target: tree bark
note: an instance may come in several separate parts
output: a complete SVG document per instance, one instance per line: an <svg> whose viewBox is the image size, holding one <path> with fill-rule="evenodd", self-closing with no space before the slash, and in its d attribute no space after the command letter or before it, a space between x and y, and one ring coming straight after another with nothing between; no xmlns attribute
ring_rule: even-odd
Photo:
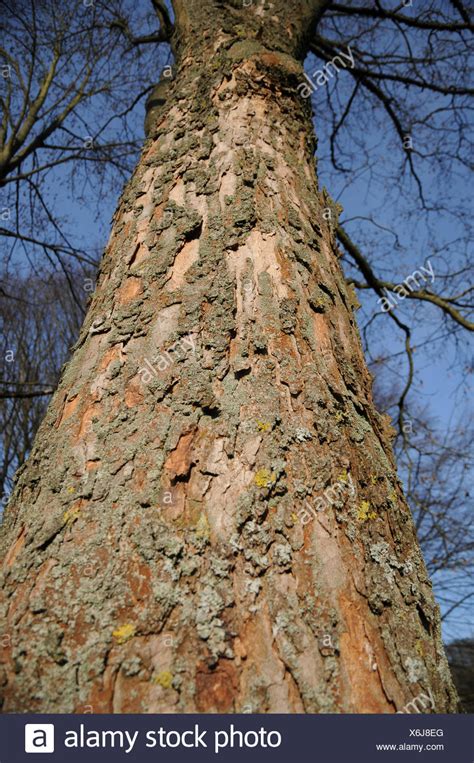
<svg viewBox="0 0 474 763"><path fill-rule="evenodd" d="M318 185L314 156L315 143L309 106L298 92L309 33L324 3L273 0L271 13L261 4L221 3L216 0L176 0L176 73L137 167L121 198L88 315L5 515L3 600L6 620L1 679L5 712L397 712L421 694L433 698L425 712L456 712L457 703L440 637L440 619L391 453L389 424L375 409L354 316L354 299L344 281L334 234L337 209Z"/></svg>

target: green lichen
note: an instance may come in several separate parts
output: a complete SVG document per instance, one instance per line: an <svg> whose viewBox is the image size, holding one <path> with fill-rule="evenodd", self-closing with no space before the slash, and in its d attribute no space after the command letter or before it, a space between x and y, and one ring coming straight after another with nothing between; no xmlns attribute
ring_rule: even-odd
<svg viewBox="0 0 474 763"><path fill-rule="evenodd" d="M206 515L202 511L196 526L195 533L196 537L203 540L208 541L210 537L210 526Z"/></svg>
<svg viewBox="0 0 474 763"><path fill-rule="evenodd" d="M167 670L163 670L153 677L152 682L160 686L165 689L171 688L173 683L173 674Z"/></svg>
<svg viewBox="0 0 474 763"><path fill-rule="evenodd" d="M117 644L122 645L131 639L135 635L136 631L136 626L130 623L127 623L114 630L112 635L116 640Z"/></svg>
<svg viewBox="0 0 474 763"><path fill-rule="evenodd" d="M276 473L272 472L265 468L262 468L255 473L254 477L254 481L258 488L266 488L271 487L275 483L276 479Z"/></svg>
<svg viewBox="0 0 474 763"><path fill-rule="evenodd" d="M362 522L367 522L365 521L377 519L377 515L375 511L371 511L369 501L363 500L357 510L357 519Z"/></svg>

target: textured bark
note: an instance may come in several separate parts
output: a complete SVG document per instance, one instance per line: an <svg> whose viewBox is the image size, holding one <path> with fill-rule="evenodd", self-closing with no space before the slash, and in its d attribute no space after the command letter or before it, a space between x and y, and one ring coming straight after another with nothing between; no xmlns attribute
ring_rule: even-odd
<svg viewBox="0 0 474 763"><path fill-rule="evenodd" d="M376 412L354 317L354 300L343 280L334 237L334 205L319 191L313 155L315 144L308 105L298 94L307 34L317 10L317 2L272 2L272 13L202 0L175 3L178 28L176 75L115 216L98 283L82 332L6 513L3 599L7 624L2 638L4 711L67 712L396 712L420 694L430 695L435 712L456 712L456 701L440 638L440 620L392 458L389 423Z"/></svg>

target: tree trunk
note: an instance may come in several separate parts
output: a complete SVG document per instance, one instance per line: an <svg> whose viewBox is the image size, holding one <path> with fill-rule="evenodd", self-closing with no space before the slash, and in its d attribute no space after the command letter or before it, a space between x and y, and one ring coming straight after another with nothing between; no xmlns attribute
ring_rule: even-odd
<svg viewBox="0 0 474 763"><path fill-rule="evenodd" d="M440 637L440 618L397 476L390 444L390 425L376 412L353 313L355 301L343 279L334 237L336 207L318 187L314 158L315 141L308 102L299 95L307 35L319 12L315 0L273 0L271 15L262 4L220 3L215 0L175 1L177 67L139 163L120 201L94 297L80 336L6 512L3 597L7 623L2 639L4 711L11 712L396 712L421 695L431 697L425 711L456 712L457 704Z"/></svg>

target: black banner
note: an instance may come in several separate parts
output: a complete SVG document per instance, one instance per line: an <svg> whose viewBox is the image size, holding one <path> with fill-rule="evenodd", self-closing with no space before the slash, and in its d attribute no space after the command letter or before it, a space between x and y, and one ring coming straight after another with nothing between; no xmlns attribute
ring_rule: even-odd
<svg viewBox="0 0 474 763"><path fill-rule="evenodd" d="M232 761L286 763L355 763L407 763L427 761L443 763L473 763L472 715L396 714L392 715L8 715L0 716L0 763L31 763L33 754L46 754L46 761L65 763L103 763L127 761L131 763L146 763L154 761L179 762Z"/></svg>

